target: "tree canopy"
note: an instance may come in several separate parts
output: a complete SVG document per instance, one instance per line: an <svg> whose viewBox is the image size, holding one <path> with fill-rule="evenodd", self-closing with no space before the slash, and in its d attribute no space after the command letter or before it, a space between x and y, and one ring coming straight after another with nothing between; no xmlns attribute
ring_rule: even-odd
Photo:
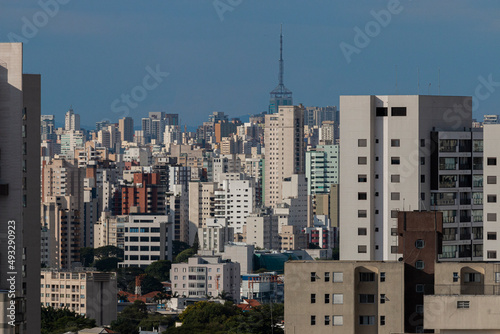
<svg viewBox="0 0 500 334"><path fill-rule="evenodd" d="M90 319L80 315L66 308L60 309L56 309L52 307L41 307L41 334L59 334L76 331L86 328L92 328L96 326L96 322L94 319Z"/></svg>

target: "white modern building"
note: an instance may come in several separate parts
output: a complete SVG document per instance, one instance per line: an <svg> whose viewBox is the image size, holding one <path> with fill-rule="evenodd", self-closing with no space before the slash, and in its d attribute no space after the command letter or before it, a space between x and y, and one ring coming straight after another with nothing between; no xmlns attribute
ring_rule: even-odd
<svg viewBox="0 0 500 334"><path fill-rule="evenodd" d="M429 209L431 171L430 160L431 150L431 132L470 128L472 123L472 97L448 96L373 96L340 96L341 116L340 141L342 145L340 157L340 257L344 260L397 260L397 236L393 232L397 225L397 214L399 210L412 210Z"/></svg>
<svg viewBox="0 0 500 334"><path fill-rule="evenodd" d="M74 112L72 108L71 107L65 115L65 125L64 130L67 131L79 131L80 129L80 115L75 113Z"/></svg>
<svg viewBox="0 0 500 334"><path fill-rule="evenodd" d="M170 219L170 216L166 216L153 214L142 214L138 215L130 215L128 223L125 223L124 240L124 261L118 265L121 267L139 267L144 268L156 261L163 260L172 260L173 224Z"/></svg>
<svg viewBox="0 0 500 334"><path fill-rule="evenodd" d="M483 224L484 244L483 252L485 261L497 261L500 257L500 227L498 222L500 219L500 207L498 203L500 200L500 171L498 167L500 164L500 125L496 124L484 125L484 157L483 200L484 220Z"/></svg>
<svg viewBox="0 0 500 334"><path fill-rule="evenodd" d="M211 218L206 220L206 226L198 229L198 235L200 251L210 251L215 254L219 254L224 252L224 245L229 242L234 242L234 228L228 226L228 221L224 218Z"/></svg>

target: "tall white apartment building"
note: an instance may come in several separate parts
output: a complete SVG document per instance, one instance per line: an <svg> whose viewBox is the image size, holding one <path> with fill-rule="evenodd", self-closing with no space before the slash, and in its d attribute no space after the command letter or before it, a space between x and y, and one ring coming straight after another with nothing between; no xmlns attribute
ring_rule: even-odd
<svg viewBox="0 0 500 334"><path fill-rule="evenodd" d="M69 131L79 131L80 129L80 116L79 114L75 114L72 108L71 107L65 115L65 125L64 130Z"/></svg>
<svg viewBox="0 0 500 334"><path fill-rule="evenodd" d="M500 170L498 166L500 163L500 124L488 124L484 126L484 159L483 208L484 212L483 233L484 237L483 246L483 257L484 261L497 261L500 257L500 226L498 222L500 221L500 206L498 203L500 200Z"/></svg>
<svg viewBox="0 0 500 334"><path fill-rule="evenodd" d="M198 230L198 235L200 247L200 251L209 251L215 254L219 254L224 252L224 247L226 243L234 241L234 227L228 227L228 221L224 218L212 218L207 220L206 227L200 228Z"/></svg>
<svg viewBox="0 0 500 334"><path fill-rule="evenodd" d="M255 207L255 188L253 180L232 180L226 179L221 182L219 189L215 191L215 218L224 218L227 220L228 226L234 228L234 233L242 234L246 219L247 216L251 214Z"/></svg>
<svg viewBox="0 0 500 334"><path fill-rule="evenodd" d="M206 220L210 218L215 218L215 195L214 193L217 188L217 183L213 182L189 182L189 244L193 245L197 231L198 233L198 228L206 226Z"/></svg>
<svg viewBox="0 0 500 334"><path fill-rule="evenodd" d="M139 267L144 268L156 261L163 260L172 260L173 223L170 221L169 216L165 216L153 214L146 215L142 214L139 215L130 215L128 223L124 224L125 228L124 235L124 262L120 263L120 267Z"/></svg>
<svg viewBox="0 0 500 334"><path fill-rule="evenodd" d="M284 178L290 177L294 174L304 174L305 170L304 128L304 108L301 104L300 106L279 106L278 113L270 114L265 116L265 182L264 186L265 190L265 206L274 207L282 200L282 189L281 185Z"/></svg>
<svg viewBox="0 0 500 334"><path fill-rule="evenodd" d="M341 148L340 157L340 260L397 260L397 233L392 233L397 226L397 214L399 210L412 210L429 209L431 169L430 165L431 145L431 131L470 128L472 123L472 97L436 96L341 96L340 135Z"/></svg>
<svg viewBox="0 0 500 334"><path fill-rule="evenodd" d="M68 160L71 160L75 158L75 148L83 148L85 145L85 136L82 130L68 130L67 132L61 135L61 155Z"/></svg>

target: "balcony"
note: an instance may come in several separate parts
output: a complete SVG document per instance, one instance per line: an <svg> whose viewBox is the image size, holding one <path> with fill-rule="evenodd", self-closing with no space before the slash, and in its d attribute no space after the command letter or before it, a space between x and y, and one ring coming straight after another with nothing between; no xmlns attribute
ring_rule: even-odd
<svg viewBox="0 0 500 334"><path fill-rule="evenodd" d="M467 216L460 216L460 222L470 222L471 220L471 216L469 215Z"/></svg>

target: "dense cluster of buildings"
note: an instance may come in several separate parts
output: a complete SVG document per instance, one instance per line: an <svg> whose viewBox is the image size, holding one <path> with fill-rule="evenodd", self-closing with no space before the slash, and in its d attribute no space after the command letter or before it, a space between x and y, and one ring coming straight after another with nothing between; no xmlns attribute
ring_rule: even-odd
<svg viewBox="0 0 500 334"><path fill-rule="evenodd" d="M39 333L39 305L70 309L96 319L99 325L106 325L116 318L116 275L82 268L80 249L90 247L116 246L125 252L119 267L146 267L158 260L173 260L174 241L198 246L198 254L184 263L173 264L170 273L171 292L184 306L194 301L224 296L233 300L256 299L262 302L285 302L285 328L286 332L400 333L476 331L500 330L500 325L493 315L500 306L500 244L497 240L500 215L497 159L500 159L500 126L495 115L485 116L484 124L472 120L471 97L453 96L341 96L339 108L293 105L292 92L283 85L283 59L281 55L279 85L272 91L268 111L243 120L215 111L193 132L180 125L179 115L156 111L136 123L132 117L97 122L94 129L82 129L80 115L70 107L61 126L57 126L55 116L40 114L40 76L22 74L22 44L0 44L0 106L4 139L0 144L0 210L6 224L0 224L0 244L9 245L9 235L16 234L14 253L4 247L0 251L3 260L13 254L13 264L0 259L0 313L8 315L13 304L15 323L9 328L7 316L0 322L0 333ZM17 234L9 232L11 220ZM337 252L341 260L331 261Z"/></svg>

